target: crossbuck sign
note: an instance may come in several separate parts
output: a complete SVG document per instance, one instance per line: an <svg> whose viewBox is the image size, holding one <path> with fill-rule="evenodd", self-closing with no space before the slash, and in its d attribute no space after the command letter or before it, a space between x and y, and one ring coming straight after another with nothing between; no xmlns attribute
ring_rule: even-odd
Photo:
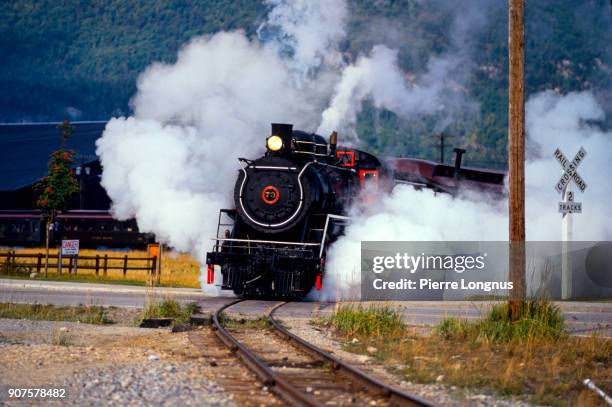
<svg viewBox="0 0 612 407"><path fill-rule="evenodd" d="M571 162L566 158L562 151L558 148L555 150L554 155L563 168L564 172L559 181L557 182L556 187L557 192L563 194L566 187L570 182L573 179L582 193L586 190L587 185L578 173L577 168L583 160L586 155L586 151L582 146L579 151Z"/></svg>
<svg viewBox="0 0 612 407"><path fill-rule="evenodd" d="M581 202L573 202L573 194L570 190L566 195L565 193L568 185L573 180L581 192L585 192L587 185L577 171L578 167L586 155L586 151L582 146L571 162L570 162L559 148L555 150L554 155L555 159L559 162L563 169L563 174L554 188L562 195L562 200L565 194L567 202L559 202L559 212L564 215L568 213L581 213L582 209Z"/></svg>

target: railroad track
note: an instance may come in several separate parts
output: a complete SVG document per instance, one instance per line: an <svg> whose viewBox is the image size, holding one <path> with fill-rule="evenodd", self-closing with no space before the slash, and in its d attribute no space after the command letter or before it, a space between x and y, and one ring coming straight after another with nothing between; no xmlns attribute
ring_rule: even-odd
<svg viewBox="0 0 612 407"><path fill-rule="evenodd" d="M286 303L282 302L271 309L267 317L272 330L228 329L223 324L222 313L228 308L245 300L237 300L221 307L212 316L212 326L220 340L245 363L248 368L253 371L266 387L289 404L302 406L357 405L380 406L432 406L434 405L413 395L388 385L307 342L285 329L274 316L275 312Z"/></svg>

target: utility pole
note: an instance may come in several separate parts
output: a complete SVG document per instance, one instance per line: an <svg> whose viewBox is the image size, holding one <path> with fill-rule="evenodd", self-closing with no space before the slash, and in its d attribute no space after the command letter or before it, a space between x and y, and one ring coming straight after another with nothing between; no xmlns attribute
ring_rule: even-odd
<svg viewBox="0 0 612 407"><path fill-rule="evenodd" d="M524 139L525 135L524 110L524 0L509 0L509 26L508 39L509 61L509 95L508 130L509 184L509 238L510 242L509 271L509 280L513 282L513 288L510 293L509 303L510 315L513 321L518 319L524 302L526 293L525 280L525 208Z"/></svg>

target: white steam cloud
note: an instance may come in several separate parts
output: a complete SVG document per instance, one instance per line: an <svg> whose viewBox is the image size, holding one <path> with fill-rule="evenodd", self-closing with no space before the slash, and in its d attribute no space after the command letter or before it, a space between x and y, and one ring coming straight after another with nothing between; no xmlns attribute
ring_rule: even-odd
<svg viewBox="0 0 612 407"><path fill-rule="evenodd" d="M446 53L430 58L424 73L418 77L402 70L399 65L397 49L392 49L384 45L375 45L369 54L360 56L355 63L343 70L341 79L335 87L333 97L329 105L322 115L322 119L317 132L323 135L335 130L349 137L351 142L356 144L358 137L355 130L357 119L365 101L371 101L376 108L389 110L404 118L412 118L418 115L440 115L437 126L441 132L452 121L453 115L473 109L475 104L466 96L464 84L473 68L471 60L471 37L485 23L483 3L471 0L459 8L449 32L451 43Z"/></svg>
<svg viewBox="0 0 612 407"><path fill-rule="evenodd" d="M364 100L370 98L373 102L375 107L390 110L403 117L419 114L427 114L434 113L440 106L438 97L442 88L442 82L438 80L443 61L436 61L432 63L436 67L429 72L436 73L425 76L422 84L412 84L407 81L406 74L398 67L397 56L398 52L383 45L378 45L372 48L371 55L360 57L355 64L347 67L343 72L341 80L335 88L335 93L328 108L322 113L322 121L317 131L320 134L328 134L334 130L339 130L356 141L358 137L355 131L355 125Z"/></svg>
<svg viewBox="0 0 612 407"><path fill-rule="evenodd" d="M346 35L345 26L348 15L347 5L344 0L313 1L309 0L267 0L265 3L273 7L268 16L266 23L262 24L258 30L259 37L265 41L272 37L276 40L270 43L276 47L280 53L286 53L290 56L285 63L299 74L298 78L301 82L322 66L339 66L341 62L341 56L338 50L338 43Z"/></svg>

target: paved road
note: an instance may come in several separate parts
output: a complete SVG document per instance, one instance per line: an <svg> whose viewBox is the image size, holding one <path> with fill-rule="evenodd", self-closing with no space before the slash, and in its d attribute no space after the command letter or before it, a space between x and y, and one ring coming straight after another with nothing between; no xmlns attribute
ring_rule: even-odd
<svg viewBox="0 0 612 407"><path fill-rule="evenodd" d="M72 283L48 281L41 281L6 279L0 279L0 302L31 303L36 303L62 305L94 305L124 307L132 308L137 307L143 307L147 298L159 298L170 297L183 302L195 302L206 298L199 289L157 287L153 288L138 286L80 283Z"/></svg>
<svg viewBox="0 0 612 407"><path fill-rule="evenodd" d="M62 305L92 304L106 306L129 307L143 307L147 298L159 298L170 297L183 302L198 302L203 313L210 313L232 298L207 297L199 289L157 288L153 289L135 286L125 286L102 284L74 283L0 279L0 302L39 303ZM474 319L483 316L492 303L460 301L449 302L421 301L419 302L390 302L378 304L396 307L400 311L406 323L421 326L432 326L446 317L453 316ZM589 334L595 331L612 338L612 302L604 303L578 302L558 302L571 332L578 334ZM284 306L278 314L282 317L310 318L329 315L338 305L334 303L298 302ZM232 309L232 313L248 315L260 315L277 301L258 301L252 300L237 305Z"/></svg>

